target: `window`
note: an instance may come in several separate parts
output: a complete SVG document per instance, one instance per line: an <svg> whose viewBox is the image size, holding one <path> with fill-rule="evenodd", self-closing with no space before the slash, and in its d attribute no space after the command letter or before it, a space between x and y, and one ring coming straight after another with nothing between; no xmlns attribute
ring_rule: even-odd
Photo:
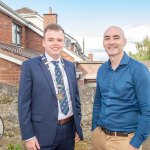
<svg viewBox="0 0 150 150"><path fill-rule="evenodd" d="M65 46L66 48L70 46L71 44L71 40L69 38L65 37Z"/></svg>
<svg viewBox="0 0 150 150"><path fill-rule="evenodd" d="M18 25L14 23L12 23L12 43L17 45L21 45L21 27Z"/></svg>

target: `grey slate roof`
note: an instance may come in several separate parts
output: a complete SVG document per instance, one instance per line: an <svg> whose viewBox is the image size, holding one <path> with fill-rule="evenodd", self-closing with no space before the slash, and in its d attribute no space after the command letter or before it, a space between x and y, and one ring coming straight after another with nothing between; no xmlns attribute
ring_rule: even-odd
<svg viewBox="0 0 150 150"><path fill-rule="evenodd" d="M23 57L27 58L31 58L36 57L42 54L42 53L37 52L37 51L25 49L17 46L5 44L4 43L0 43L0 48L9 52L11 52L15 54L17 54Z"/></svg>
<svg viewBox="0 0 150 150"><path fill-rule="evenodd" d="M17 13L21 14L30 13L37 14L37 12L27 7L23 7L23 8L15 10Z"/></svg>

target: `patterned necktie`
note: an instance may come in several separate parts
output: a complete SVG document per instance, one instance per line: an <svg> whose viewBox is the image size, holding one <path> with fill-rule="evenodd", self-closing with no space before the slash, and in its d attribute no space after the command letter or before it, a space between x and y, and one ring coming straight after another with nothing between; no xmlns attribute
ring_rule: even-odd
<svg viewBox="0 0 150 150"><path fill-rule="evenodd" d="M58 64L60 62L58 61L52 61L52 62L55 66L55 73L57 88L58 92L57 96L57 100L58 100L60 104L61 111L64 115L68 115L67 114L69 110L69 107L66 93L65 88L64 82L63 80L62 73Z"/></svg>

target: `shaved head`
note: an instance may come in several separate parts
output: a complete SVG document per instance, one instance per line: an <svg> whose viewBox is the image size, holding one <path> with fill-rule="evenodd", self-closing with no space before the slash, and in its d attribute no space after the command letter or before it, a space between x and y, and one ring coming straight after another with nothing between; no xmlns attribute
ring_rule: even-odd
<svg viewBox="0 0 150 150"><path fill-rule="evenodd" d="M120 27L114 26L110 26L104 33L103 41L103 45L107 53L110 57L113 57L118 55L119 57L119 54L121 58L122 57L124 46L125 48L126 43L126 39L124 33L124 32Z"/></svg>
<svg viewBox="0 0 150 150"><path fill-rule="evenodd" d="M106 30L104 33L104 38L106 36L109 31L118 31L123 38L125 38L124 31L119 27L115 26L111 26L107 29Z"/></svg>

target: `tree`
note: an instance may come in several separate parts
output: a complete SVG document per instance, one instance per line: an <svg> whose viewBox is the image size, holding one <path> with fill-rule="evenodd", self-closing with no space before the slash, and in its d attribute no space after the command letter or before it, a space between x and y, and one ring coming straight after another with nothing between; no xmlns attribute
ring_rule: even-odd
<svg viewBox="0 0 150 150"><path fill-rule="evenodd" d="M143 60L150 60L150 39L147 35L143 40L142 42L135 42L136 48L138 52L136 54L132 54L131 51L129 54L130 56L136 58L134 59Z"/></svg>

